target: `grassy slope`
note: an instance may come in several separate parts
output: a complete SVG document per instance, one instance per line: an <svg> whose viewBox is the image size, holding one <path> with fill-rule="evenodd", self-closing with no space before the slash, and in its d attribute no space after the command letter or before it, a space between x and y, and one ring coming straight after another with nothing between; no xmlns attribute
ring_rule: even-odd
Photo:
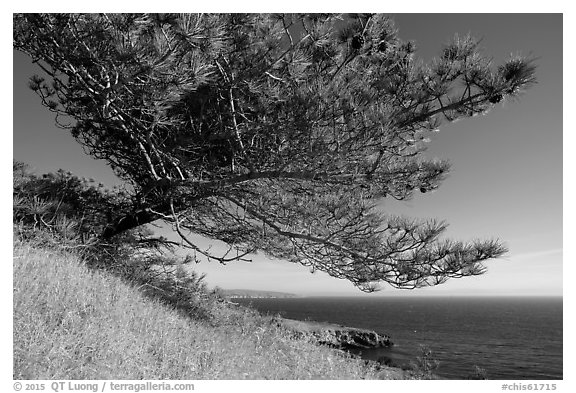
<svg viewBox="0 0 576 393"><path fill-rule="evenodd" d="M270 318L261 316L252 310L221 305L212 309L220 323L215 326L188 318L159 302L146 297L134 287L118 278L102 272L90 270L75 256L38 249L30 245L14 242L14 379L287 379L326 379L397 378L401 376L398 372L386 369L377 372L338 351L317 346L302 339L296 339L272 322Z"/></svg>

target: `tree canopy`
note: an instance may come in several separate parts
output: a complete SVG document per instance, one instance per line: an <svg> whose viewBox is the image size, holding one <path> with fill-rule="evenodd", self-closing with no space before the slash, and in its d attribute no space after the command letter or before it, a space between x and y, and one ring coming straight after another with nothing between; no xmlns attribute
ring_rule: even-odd
<svg viewBox="0 0 576 393"><path fill-rule="evenodd" d="M478 42L470 37L456 37L427 65L415 59L416 44L400 40L391 18L380 14L315 15L253 14L26 14L14 16L14 47L30 55L47 77L32 76L29 86L38 93L44 105L56 114L57 124L68 129L89 155L107 162L130 191L121 206L109 209L109 221L98 237L108 239L158 219L170 223L187 247L223 264L258 251L323 271L334 277L347 279L364 292L373 290L382 282L402 289L441 284L449 278L483 274L483 261L506 253L506 247L494 240L465 243L440 238L448 224L435 220L421 221L387 215L375 205L381 198L408 199L415 193L435 190L450 170L448 161L427 159L424 154L428 134L436 131L443 123L484 113L506 98L514 97L535 81L533 63L517 56L498 66L479 52ZM189 232L225 242L235 251L215 256L192 241Z"/></svg>

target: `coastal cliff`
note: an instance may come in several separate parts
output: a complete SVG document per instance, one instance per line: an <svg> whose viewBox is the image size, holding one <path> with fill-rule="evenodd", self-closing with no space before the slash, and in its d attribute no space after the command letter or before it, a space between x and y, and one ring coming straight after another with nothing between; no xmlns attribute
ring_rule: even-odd
<svg viewBox="0 0 576 393"><path fill-rule="evenodd" d="M389 347L393 345L390 336L376 332L371 330L355 328L334 324L314 322L310 321L299 321L290 319L280 318L279 323L293 331L298 335L309 336L321 344L340 349L357 349L380 348Z"/></svg>

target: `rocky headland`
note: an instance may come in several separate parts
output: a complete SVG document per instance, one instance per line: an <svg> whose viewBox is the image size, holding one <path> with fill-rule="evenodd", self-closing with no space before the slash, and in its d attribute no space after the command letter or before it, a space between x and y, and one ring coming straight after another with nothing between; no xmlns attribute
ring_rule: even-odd
<svg viewBox="0 0 576 393"><path fill-rule="evenodd" d="M302 321L280 318L279 323L293 331L298 335L308 336L312 338L320 344L341 349L363 349L391 347L393 343L388 335L365 329L354 328L335 324L307 321Z"/></svg>
<svg viewBox="0 0 576 393"><path fill-rule="evenodd" d="M357 355L364 350L383 348L389 348L394 345L389 335L366 329L355 328L336 324L310 321L301 321L277 317L277 322L281 325L291 330L298 336L306 336L319 344L346 351ZM386 357L382 357L374 360L365 359L366 364L370 364L378 370L381 379L410 379L411 377L407 371L390 364L390 360Z"/></svg>

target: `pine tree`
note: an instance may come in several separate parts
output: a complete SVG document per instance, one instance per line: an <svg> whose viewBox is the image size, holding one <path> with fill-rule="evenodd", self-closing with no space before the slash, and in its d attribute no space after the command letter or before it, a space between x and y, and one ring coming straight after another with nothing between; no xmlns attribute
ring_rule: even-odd
<svg viewBox="0 0 576 393"><path fill-rule="evenodd" d="M402 288L441 284L449 278L483 274L483 261L503 255L507 248L493 240L468 243L439 239L448 224L436 221L420 221L388 216L375 208L379 198L408 199L417 191L424 193L436 189L449 171L448 161L429 160L423 155L428 134L437 131L441 124L485 112L506 98L514 97L535 81L533 63L517 56L496 67L478 51L478 42L469 37L456 37L430 64L422 64L415 60L415 43L399 40L392 19L380 14L331 15L195 14L178 15L90 14L27 14L14 16L14 47L30 55L47 76L32 78L30 84L62 127L66 127L91 156L106 161L131 190L130 203L116 212L100 236L106 240L130 229L158 220L168 221L190 249L224 263L258 251L324 271L334 277L347 279L363 291L373 291L379 282ZM197 246L189 237L189 231L227 243L236 253L213 255ZM61 124L61 118L73 119L72 124Z"/></svg>

